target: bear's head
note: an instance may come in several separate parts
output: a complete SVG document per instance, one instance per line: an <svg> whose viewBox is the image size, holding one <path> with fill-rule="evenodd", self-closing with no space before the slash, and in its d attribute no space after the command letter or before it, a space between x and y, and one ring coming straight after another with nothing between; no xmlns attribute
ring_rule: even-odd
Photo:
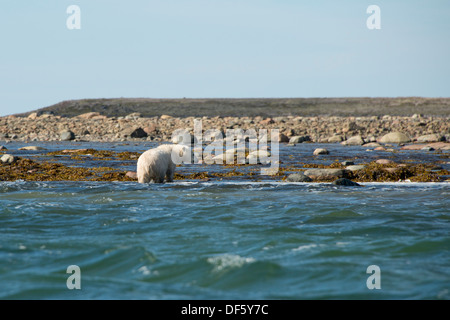
<svg viewBox="0 0 450 320"><path fill-rule="evenodd" d="M195 163L195 154L194 156L192 150L189 146L183 145L173 145L172 149L172 153L171 157L173 162L178 165L183 163L185 164L191 164L193 159Z"/></svg>

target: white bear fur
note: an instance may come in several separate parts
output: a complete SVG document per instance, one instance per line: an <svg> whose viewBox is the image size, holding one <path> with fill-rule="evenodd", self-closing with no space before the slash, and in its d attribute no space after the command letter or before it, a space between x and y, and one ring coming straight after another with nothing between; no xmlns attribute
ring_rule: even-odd
<svg viewBox="0 0 450 320"><path fill-rule="evenodd" d="M139 183L148 183L152 182L157 183L163 183L165 178L168 183L173 181L176 165L172 159L172 151L182 160L188 155L189 148L183 145L173 145L165 144L146 151L140 156L137 162L137 175Z"/></svg>

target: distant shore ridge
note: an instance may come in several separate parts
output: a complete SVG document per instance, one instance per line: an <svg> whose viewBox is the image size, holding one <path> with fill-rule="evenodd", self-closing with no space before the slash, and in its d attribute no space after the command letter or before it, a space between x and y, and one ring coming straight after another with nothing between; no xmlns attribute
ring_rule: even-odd
<svg viewBox="0 0 450 320"><path fill-rule="evenodd" d="M47 107L15 115L19 117L26 117L33 113L38 115L47 114L58 115L64 117L72 117L91 112L95 112L108 117L117 117L126 116L132 113L139 113L143 117L152 117L164 115L175 117L254 117L258 116L265 117L294 116L381 116L385 115L400 116L410 116L415 114L446 117L450 116L450 98L398 97L394 98L346 97L342 98L204 98L159 99L153 98L123 98L67 100Z"/></svg>

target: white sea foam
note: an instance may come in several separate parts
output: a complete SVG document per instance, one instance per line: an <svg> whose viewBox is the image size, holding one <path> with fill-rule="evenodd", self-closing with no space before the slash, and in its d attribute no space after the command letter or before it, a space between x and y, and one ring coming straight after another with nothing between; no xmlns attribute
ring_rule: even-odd
<svg viewBox="0 0 450 320"><path fill-rule="evenodd" d="M310 244L308 245L303 245L296 248L292 249L292 251L303 251L308 250L314 248L315 248L319 245L315 244Z"/></svg>
<svg viewBox="0 0 450 320"><path fill-rule="evenodd" d="M239 268L246 264L252 263L256 261L254 258L248 257L242 257L238 255L230 254L225 254L216 256L212 257L209 257L206 261L214 266L213 271L214 272L219 272L227 269L238 268Z"/></svg>

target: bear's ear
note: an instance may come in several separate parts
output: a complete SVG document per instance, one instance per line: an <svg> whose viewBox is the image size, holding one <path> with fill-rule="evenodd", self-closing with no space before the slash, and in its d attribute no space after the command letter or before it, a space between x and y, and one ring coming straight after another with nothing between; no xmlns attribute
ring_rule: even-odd
<svg viewBox="0 0 450 320"><path fill-rule="evenodd" d="M180 158L184 156L186 149L186 148L187 147L183 146L180 148L179 155Z"/></svg>

